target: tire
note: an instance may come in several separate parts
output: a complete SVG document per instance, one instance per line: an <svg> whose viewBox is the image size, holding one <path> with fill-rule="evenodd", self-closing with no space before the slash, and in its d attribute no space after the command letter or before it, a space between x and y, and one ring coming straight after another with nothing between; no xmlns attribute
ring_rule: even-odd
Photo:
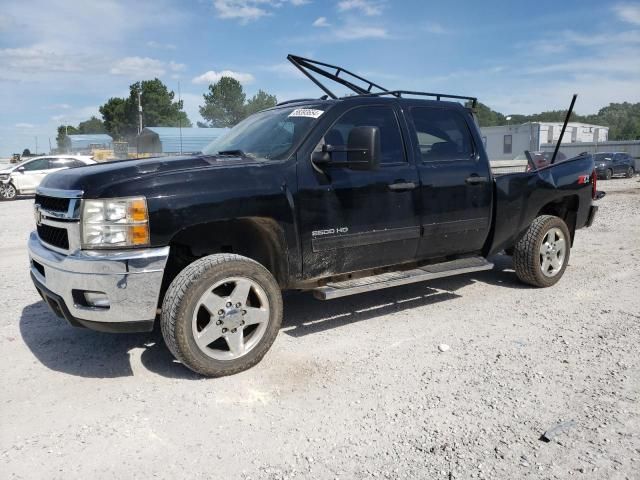
<svg viewBox="0 0 640 480"><path fill-rule="evenodd" d="M569 260L571 239L569 231L564 221L558 217L547 215L543 215L536 218L516 244L513 258L514 268L519 279L524 283L538 287L549 287L558 282L563 275ZM563 240L562 247L560 245L559 240Z"/></svg>
<svg viewBox="0 0 640 480"><path fill-rule="evenodd" d="M626 178L632 178L634 176L635 172L634 168L633 167L629 167L627 170L626 174Z"/></svg>
<svg viewBox="0 0 640 480"><path fill-rule="evenodd" d="M160 322L165 343L176 359L195 372L208 377L218 377L234 374L249 369L261 360L274 342L281 325L283 308L281 292L276 280L266 268L249 258L231 254L215 254L197 260L180 272L170 285L164 297Z"/></svg>
<svg viewBox="0 0 640 480"><path fill-rule="evenodd" d="M611 179L613 175L613 171L611 169L607 169L605 173L605 178L606 180L610 180Z"/></svg>
<svg viewBox="0 0 640 480"><path fill-rule="evenodd" d="M11 201L16 199L18 193L16 188L12 183L8 183L8 184L0 186L0 199L4 201Z"/></svg>

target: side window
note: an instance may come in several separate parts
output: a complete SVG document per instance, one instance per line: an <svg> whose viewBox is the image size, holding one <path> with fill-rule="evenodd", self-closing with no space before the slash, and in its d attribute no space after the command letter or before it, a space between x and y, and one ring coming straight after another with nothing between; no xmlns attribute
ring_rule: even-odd
<svg viewBox="0 0 640 480"><path fill-rule="evenodd" d="M380 131L381 147L381 165L402 162L406 162L403 143L398 123L393 109L386 106L372 106L370 107L358 107L345 113L330 129L324 136L324 143L335 146L346 146L350 132L354 127L369 126L378 127ZM334 152L333 157L336 161L346 161L347 152Z"/></svg>
<svg viewBox="0 0 640 480"><path fill-rule="evenodd" d="M47 158L40 158L42 159L37 159L30 162L24 165L24 170L26 171L30 171L45 170L50 168L49 165L49 159Z"/></svg>
<svg viewBox="0 0 640 480"><path fill-rule="evenodd" d="M504 135L503 148L503 153L506 154L511 154L512 152L512 135Z"/></svg>
<svg viewBox="0 0 640 480"><path fill-rule="evenodd" d="M430 107L414 107L410 111L415 128L421 156L423 162L450 160L469 160L473 152L472 144L469 129L461 115L454 111L446 109Z"/></svg>
<svg viewBox="0 0 640 480"><path fill-rule="evenodd" d="M68 168L73 166L73 160L69 159L52 159L51 162L51 168L55 169L62 168Z"/></svg>

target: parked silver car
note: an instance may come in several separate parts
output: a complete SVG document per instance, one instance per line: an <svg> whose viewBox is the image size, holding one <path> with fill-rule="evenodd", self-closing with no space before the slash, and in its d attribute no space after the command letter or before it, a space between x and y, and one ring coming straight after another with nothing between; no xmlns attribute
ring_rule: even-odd
<svg viewBox="0 0 640 480"><path fill-rule="evenodd" d="M91 165L96 163L90 156L68 155L53 155L51 156L43 156L31 158L20 163L8 166L0 171L0 200L14 200L18 195L33 194L46 175L64 169Z"/></svg>

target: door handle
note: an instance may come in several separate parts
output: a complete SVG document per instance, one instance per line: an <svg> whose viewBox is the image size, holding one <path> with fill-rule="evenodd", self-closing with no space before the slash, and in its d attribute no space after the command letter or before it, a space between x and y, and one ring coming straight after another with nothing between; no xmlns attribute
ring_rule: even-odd
<svg viewBox="0 0 640 480"><path fill-rule="evenodd" d="M466 183L470 185L477 185L485 183L488 183L489 180L488 177L483 177L475 175L472 175L465 180L465 184Z"/></svg>
<svg viewBox="0 0 640 480"><path fill-rule="evenodd" d="M396 182L398 183L389 184L388 186L390 190L395 191L403 191L412 190L416 188L418 186L413 182Z"/></svg>

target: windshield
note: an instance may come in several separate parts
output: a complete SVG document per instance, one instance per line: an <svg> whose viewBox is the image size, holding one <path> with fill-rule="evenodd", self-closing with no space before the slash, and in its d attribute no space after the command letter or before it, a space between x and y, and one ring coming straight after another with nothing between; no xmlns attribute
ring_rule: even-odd
<svg viewBox="0 0 640 480"><path fill-rule="evenodd" d="M595 154L594 157L594 161L597 162L602 162L613 159L612 158L612 154L605 153L601 153L599 154Z"/></svg>
<svg viewBox="0 0 640 480"><path fill-rule="evenodd" d="M203 153L210 155L224 154L243 155L253 158L271 160L282 160L287 159L300 140L304 137L311 127L324 112L319 107L306 105L305 108L294 107L274 109L257 113L242 121L223 136L215 140L204 149Z"/></svg>

